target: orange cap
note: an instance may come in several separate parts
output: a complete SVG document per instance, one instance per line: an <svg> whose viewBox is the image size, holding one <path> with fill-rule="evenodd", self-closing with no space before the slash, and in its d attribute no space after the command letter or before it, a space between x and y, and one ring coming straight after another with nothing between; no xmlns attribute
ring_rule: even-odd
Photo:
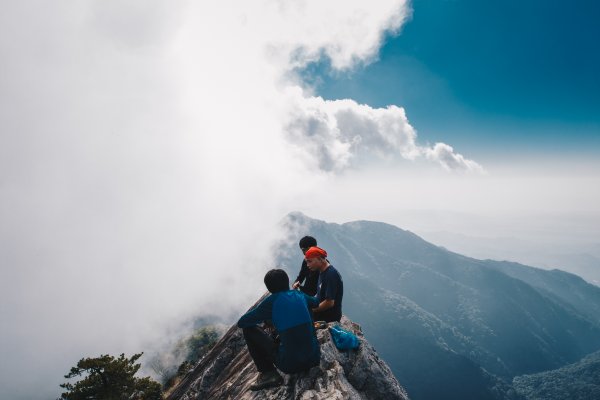
<svg viewBox="0 0 600 400"><path fill-rule="evenodd" d="M315 246L314 246L312 247L311 247L306 251L305 256L306 259L319 257L326 258L327 256L327 252L319 247Z"/></svg>

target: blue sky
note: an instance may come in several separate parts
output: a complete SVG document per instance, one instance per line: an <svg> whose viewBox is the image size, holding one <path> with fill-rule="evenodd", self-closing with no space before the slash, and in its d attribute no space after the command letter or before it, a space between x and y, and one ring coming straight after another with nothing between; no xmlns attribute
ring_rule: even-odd
<svg viewBox="0 0 600 400"><path fill-rule="evenodd" d="M327 99L350 98L377 108L392 104L405 107L409 119L418 132L421 142L448 141L460 152L469 157L484 161L502 157L508 152L514 157L553 157L559 154L568 158L593 159L600 154L600 34L600 2L580 0L567 3L552 0L544 1L414 0L412 17L397 37L389 37L380 52L379 60L348 72L332 72L326 62L310 66L303 75L316 86L317 93Z"/></svg>

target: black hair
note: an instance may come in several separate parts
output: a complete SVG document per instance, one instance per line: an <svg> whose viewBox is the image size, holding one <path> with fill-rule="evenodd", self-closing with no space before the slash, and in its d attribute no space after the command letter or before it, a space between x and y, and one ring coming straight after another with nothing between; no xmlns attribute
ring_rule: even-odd
<svg viewBox="0 0 600 400"><path fill-rule="evenodd" d="M315 238L311 236L304 236L299 242L299 247L302 249L307 249L314 246L317 246L317 242Z"/></svg>
<svg viewBox="0 0 600 400"><path fill-rule="evenodd" d="M269 292L274 293L289 290L289 278L287 274L284 270L280 269L272 269L266 273L264 278L264 282Z"/></svg>

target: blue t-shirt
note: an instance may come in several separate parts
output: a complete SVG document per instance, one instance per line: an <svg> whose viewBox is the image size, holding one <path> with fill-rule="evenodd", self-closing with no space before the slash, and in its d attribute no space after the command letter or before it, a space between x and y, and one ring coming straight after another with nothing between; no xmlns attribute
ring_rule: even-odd
<svg viewBox="0 0 600 400"><path fill-rule="evenodd" d="M272 293L255 307L240 318L237 325L241 328L254 326L266 320L272 320L274 326L279 334L280 342L275 361L276 366L282 371L288 373L294 373L309 369L314 366L319 364L320 358L320 349L314 331L311 315L309 310L318 306L318 300L299 291L294 290Z"/></svg>
<svg viewBox="0 0 600 400"><path fill-rule="evenodd" d="M340 274L331 264L327 269L319 274L319 279L317 289L317 296L319 303L328 299L334 300L334 306L331 308L321 312L314 313L314 317L315 321L325 321L329 322L341 320L342 312L343 282Z"/></svg>

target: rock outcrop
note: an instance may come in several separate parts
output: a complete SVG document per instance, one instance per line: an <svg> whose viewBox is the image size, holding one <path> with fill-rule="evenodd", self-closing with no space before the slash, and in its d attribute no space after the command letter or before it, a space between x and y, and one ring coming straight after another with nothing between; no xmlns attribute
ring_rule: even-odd
<svg viewBox="0 0 600 400"><path fill-rule="evenodd" d="M408 400L406 392L393 375L390 369L364 337L358 325L343 317L341 323L342 327L355 333L361 342L360 349L342 352L337 349L333 343L328 329L318 329L317 335L321 348L321 364L306 372L296 374L284 375L284 385L254 392L249 390L249 386L254 382L258 374L246 347L241 329L233 326L229 330L205 357L190 371L168 396L168 400L216 399L247 400L272 400L365 399Z"/></svg>

